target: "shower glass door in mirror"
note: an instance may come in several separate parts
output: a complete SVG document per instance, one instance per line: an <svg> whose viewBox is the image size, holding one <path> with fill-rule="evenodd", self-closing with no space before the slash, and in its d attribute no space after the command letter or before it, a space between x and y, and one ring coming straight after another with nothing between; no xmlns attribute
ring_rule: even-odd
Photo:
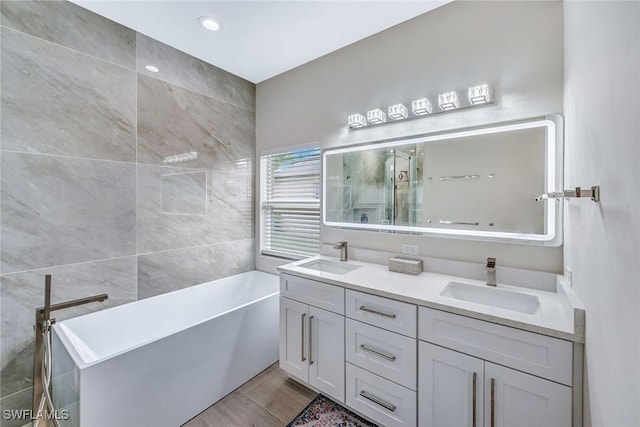
<svg viewBox="0 0 640 427"><path fill-rule="evenodd" d="M561 228L562 203L552 201L535 201L539 194L561 190L562 152L562 121L557 115L539 119L500 124L390 141L374 142L356 146L325 150L323 154L323 225L382 231L393 231L430 234L444 237L504 241L556 246L562 243Z"/></svg>

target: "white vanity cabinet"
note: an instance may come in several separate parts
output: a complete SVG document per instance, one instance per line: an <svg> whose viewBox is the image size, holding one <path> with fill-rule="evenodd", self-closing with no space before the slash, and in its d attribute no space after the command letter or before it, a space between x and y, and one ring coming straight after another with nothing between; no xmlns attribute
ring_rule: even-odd
<svg viewBox="0 0 640 427"><path fill-rule="evenodd" d="M280 318L280 342L279 347L280 367L299 380L312 386L337 401L344 402L345 398L344 323L344 288L284 274L281 277Z"/></svg>
<svg viewBox="0 0 640 427"><path fill-rule="evenodd" d="M419 424L429 426L507 427L512 426L555 427L572 425L572 347L571 342L427 308L420 306L419 317L420 340L419 347Z"/></svg>
<svg viewBox="0 0 640 427"><path fill-rule="evenodd" d="M582 390L584 311L563 285L557 295L538 292L541 313L530 318L477 304L478 310L468 309L471 305L440 296L447 285L458 278L426 272L419 276L400 275L366 263L354 263L357 273L312 273L296 264L281 267L280 332L280 366L293 378L328 396L353 411L383 427L545 427L578 427L582 425Z"/></svg>

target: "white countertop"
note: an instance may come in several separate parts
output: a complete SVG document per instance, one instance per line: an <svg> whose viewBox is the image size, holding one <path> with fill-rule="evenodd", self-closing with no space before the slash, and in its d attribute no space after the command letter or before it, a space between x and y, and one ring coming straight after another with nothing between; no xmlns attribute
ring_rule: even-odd
<svg viewBox="0 0 640 427"><path fill-rule="evenodd" d="M278 271L285 273L380 296L449 312L545 335L581 343L584 343L584 308L577 298L572 289L565 284L561 277L556 278L557 292L551 292L498 283L496 288L518 293L538 296L541 309L535 314L528 314L478 303L470 302L439 295L450 281L486 287L486 282L449 275L425 272L415 276L388 271L388 266L351 260L346 263L360 267L345 274L336 274L300 267L300 265L315 259L337 260L336 258L318 256L279 266Z"/></svg>

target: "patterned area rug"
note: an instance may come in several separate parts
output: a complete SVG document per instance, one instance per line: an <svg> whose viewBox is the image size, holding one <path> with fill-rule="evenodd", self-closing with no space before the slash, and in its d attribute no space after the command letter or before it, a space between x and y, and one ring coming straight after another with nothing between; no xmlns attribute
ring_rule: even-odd
<svg viewBox="0 0 640 427"><path fill-rule="evenodd" d="M373 424L341 406L339 404L320 394L297 416L286 426L289 427L369 427L377 427L377 425Z"/></svg>

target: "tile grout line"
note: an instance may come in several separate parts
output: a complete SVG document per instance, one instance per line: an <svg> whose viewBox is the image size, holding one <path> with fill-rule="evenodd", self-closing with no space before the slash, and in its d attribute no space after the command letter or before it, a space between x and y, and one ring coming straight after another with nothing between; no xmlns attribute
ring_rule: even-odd
<svg viewBox="0 0 640 427"><path fill-rule="evenodd" d="M83 160L92 161L113 163L129 165L138 164L136 160L130 161L97 158L91 157L85 157L61 154L56 154L26 151L2 149L1 151L7 153L20 154L24 154L36 156L56 157L77 160ZM201 167L195 168L191 168L184 166L172 166L163 164L149 163L139 163L144 166L178 169L193 169L198 171L203 170L210 170ZM136 153L136 159L137 157L137 151Z"/></svg>
<svg viewBox="0 0 640 427"><path fill-rule="evenodd" d="M272 412L256 400L247 394L240 392L243 394L250 400L256 404L261 408L264 409L264 410L275 418L285 423L287 423L288 422L284 420ZM273 373L270 374L273 375Z"/></svg>
<svg viewBox="0 0 640 427"><path fill-rule="evenodd" d="M138 71L137 62L138 57L137 52L137 37L140 33L128 27L124 27L135 33L136 47L135 69L130 68L121 64L116 63L106 59L72 48L20 30L9 27L5 25L0 25L0 29L4 29L27 37L41 41L49 45L59 47L66 50L95 60L104 63L117 67L123 70L132 72L137 75L141 75L155 80L167 83L172 85L203 96L214 99L247 111L255 113L255 108L251 109L247 107L211 94L206 94L198 90L192 89L178 83L174 83L170 81L161 79ZM254 86L254 106L255 104L255 88L256 84L207 62L201 60L187 53L163 43L158 40L148 37L155 42L162 44L183 54L200 61L209 66L217 68L222 72L238 78L248 82Z"/></svg>
<svg viewBox="0 0 640 427"><path fill-rule="evenodd" d="M84 160L91 161L112 163L128 165L139 165L147 167L157 167L182 170L189 169L188 173L194 171L198 172L217 171L224 171L227 166L234 165L239 161L244 161L244 158L230 161L210 168L200 167L176 166L172 166L167 164L155 163L139 163L135 160L129 161L106 159L68 155L25 151L4 149L0 149L0 151L6 153L31 155L35 156L56 157L77 160ZM252 177L255 174L251 173ZM136 136L136 143L137 141L137 134Z"/></svg>
<svg viewBox="0 0 640 427"><path fill-rule="evenodd" d="M139 127L138 112L139 108L138 104L139 84L139 79L136 74L135 81L135 162L135 200L134 204L135 214L134 230L135 236L135 247L136 257L135 261L136 265L136 300L140 300L140 295L139 254L138 218L138 200L139 182L138 143ZM136 31L134 39L135 43L135 59L136 71L138 67L139 48L138 43L138 34Z"/></svg>
<svg viewBox="0 0 640 427"><path fill-rule="evenodd" d="M2 192L4 187L2 184L2 172L1 168L2 162L2 125L2 106L4 103L0 96L0 277L2 277L2 209ZM3 52L2 47L1 26L0 29L0 68L2 60L1 59L3 55L1 53ZM2 305L2 280L0 280L0 308ZM3 335L3 323L0 318L0 339ZM2 78L0 78L0 95L2 92ZM0 374L0 385L1 387L2 379ZM0 8L2 7L0 4ZM1 397L0 401L2 401Z"/></svg>
<svg viewBox="0 0 640 427"><path fill-rule="evenodd" d="M8 276L25 273L54 268L67 267L92 263L109 261L122 259L136 257L143 255L152 255L175 251L209 247L227 243L249 241L254 238L231 240L207 244L197 245L185 247L140 253L108 258L91 260L73 263L55 265L36 268L5 273L0 275L1 276Z"/></svg>
<svg viewBox="0 0 640 427"><path fill-rule="evenodd" d="M27 387L16 392L14 392L6 396L1 397L0 400L4 400L14 396L25 391L34 388L31 386L29 387Z"/></svg>
<svg viewBox="0 0 640 427"><path fill-rule="evenodd" d="M208 94L202 92L171 81L162 79L137 71L136 71L138 75L174 86L192 93L197 94L203 96L207 98L213 99L218 101L254 114L255 116L255 109L251 109L219 97ZM236 77L240 77L239 76L223 70L223 72ZM206 63L207 64L215 67L214 65ZM183 54L185 52L179 51ZM250 82L251 84L255 84Z"/></svg>
<svg viewBox="0 0 640 427"><path fill-rule="evenodd" d="M55 42L11 27L4 25L0 25L0 29L4 29L23 36L41 41L49 45L55 46L71 52L76 53L95 60L104 63L112 65L124 70L134 72L138 71L121 64L102 58L96 56ZM133 32L136 32L128 27L124 27Z"/></svg>
<svg viewBox="0 0 640 427"><path fill-rule="evenodd" d="M287 423L292 420L287 421L283 419L271 411L266 407L252 397L246 392L241 391L246 397L255 403L259 406L266 410L266 411L277 419L285 423ZM281 377L277 372L271 371L269 374L255 384L251 389L251 390L258 386L258 385L262 383L273 376ZM284 380L286 381L288 379L288 378ZM309 400L312 401L313 399Z"/></svg>

